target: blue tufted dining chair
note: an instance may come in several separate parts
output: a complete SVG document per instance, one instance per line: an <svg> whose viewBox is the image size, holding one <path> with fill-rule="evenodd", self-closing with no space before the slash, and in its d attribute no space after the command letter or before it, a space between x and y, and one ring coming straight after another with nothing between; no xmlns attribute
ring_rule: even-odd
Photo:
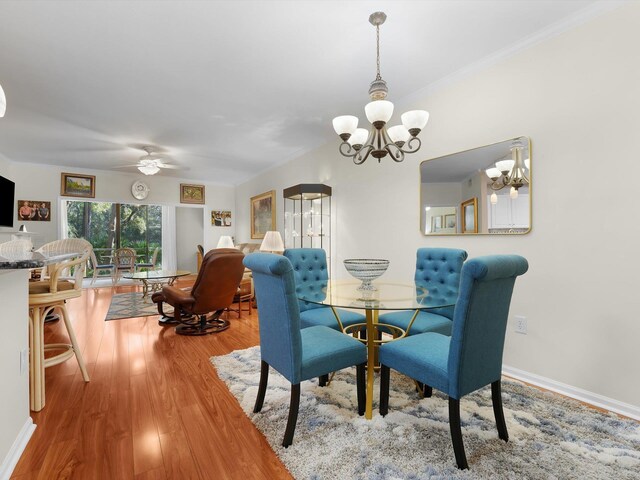
<svg viewBox="0 0 640 480"><path fill-rule="evenodd" d="M294 249L286 249L283 255L291 261L293 266L297 295L304 294L306 298L313 298L324 299L322 289L326 287L328 280L328 270L325 250L318 248L298 248ZM301 329L312 326L323 325L340 331L340 326L331 308L327 306L312 303L299 300ZM366 322L365 316L356 312L340 309L336 310L343 327Z"/></svg>
<svg viewBox="0 0 640 480"><path fill-rule="evenodd" d="M462 266L459 296L455 306L451 336L431 332L414 335L382 345L378 351L381 365L380 412L384 417L388 412L390 367L396 370L446 393L449 398L449 419L452 442L458 469L468 468L461 432L460 417L460 398L491 383L493 407L499 438L509 441L501 400L501 376L503 349L509 308L516 277L528 271L528 263L523 257L516 255L496 255L474 258Z"/></svg>
<svg viewBox="0 0 640 480"><path fill-rule="evenodd" d="M416 266L414 278L415 282L426 288L430 297L440 298L454 304L457 298L460 279L460 272L463 264L467 257L467 252L461 249L441 248L419 248L416 254ZM453 316L453 306L439 309L419 312L409 330L409 335L428 332L435 332L450 336ZM415 311L400 311L380 315L379 322L389 324L407 330Z"/></svg>
<svg viewBox="0 0 640 480"><path fill-rule="evenodd" d="M252 271L259 311L261 370L259 388L253 413L261 412L268 382L269 365L281 373L292 385L288 419L282 446L287 447L292 444L298 413L301 381L356 365L358 414L363 416L365 409L365 377L366 347L354 338L325 326L317 326L301 329L298 303L292 263L287 258L279 255L263 253L255 253L245 256L244 265Z"/></svg>

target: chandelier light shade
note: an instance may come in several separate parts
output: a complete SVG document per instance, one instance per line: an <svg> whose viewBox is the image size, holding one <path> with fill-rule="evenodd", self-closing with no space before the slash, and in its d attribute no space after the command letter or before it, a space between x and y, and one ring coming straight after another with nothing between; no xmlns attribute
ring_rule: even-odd
<svg viewBox="0 0 640 480"><path fill-rule="evenodd" d="M282 237L278 231L267 231L260 247L260 251L267 252L278 253L282 253L284 250L284 245Z"/></svg>
<svg viewBox="0 0 640 480"><path fill-rule="evenodd" d="M221 236L217 244L217 248L235 248L235 246L233 242L232 237L227 235L222 235L224 236Z"/></svg>
<svg viewBox="0 0 640 480"><path fill-rule="evenodd" d="M495 162L495 166L490 167L485 170L486 175L491 179L490 188L495 191L500 190L506 187L510 187L510 196L513 200L518 197L518 191L521 187L530 183L529 173L530 169L530 158L522 160L522 153L524 146L520 139L516 139L511 145L511 159L502 159ZM491 197L491 203L495 204L493 194Z"/></svg>
<svg viewBox="0 0 640 480"><path fill-rule="evenodd" d="M0 118L4 117L6 110L6 98L5 94L1 85L0 86Z"/></svg>
<svg viewBox="0 0 640 480"><path fill-rule="evenodd" d="M371 102L365 105L365 114L371 125L370 129L358 128L358 118L350 115L339 116L333 119L333 128L342 140L339 150L342 155L353 159L354 163L358 165L363 164L370 155L379 160L388 155L396 162L402 162L406 154L418 152L422 142L416 137L426 125L430 114L422 110L414 110L404 113L401 117L402 124L386 128L387 124L393 115L394 109L394 104L386 99L388 91L386 83L380 75L380 52L379 29L387 18L385 12L375 12L369 16L369 22L376 27L377 61L377 74L369 89L369 94Z"/></svg>

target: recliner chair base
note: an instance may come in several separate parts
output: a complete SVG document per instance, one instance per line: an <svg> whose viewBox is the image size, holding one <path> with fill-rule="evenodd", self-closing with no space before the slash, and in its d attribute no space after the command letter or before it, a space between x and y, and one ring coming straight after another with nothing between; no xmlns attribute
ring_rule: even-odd
<svg viewBox="0 0 640 480"><path fill-rule="evenodd" d="M207 319L205 315L201 315L197 321L192 323L184 323L176 327L176 333L181 335L194 336L199 336L216 333L226 330L230 326L230 322L227 320L223 320L216 318Z"/></svg>

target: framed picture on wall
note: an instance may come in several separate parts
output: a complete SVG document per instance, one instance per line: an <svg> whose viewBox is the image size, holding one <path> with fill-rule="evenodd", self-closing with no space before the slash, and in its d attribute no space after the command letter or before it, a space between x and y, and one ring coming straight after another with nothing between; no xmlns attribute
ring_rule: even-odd
<svg viewBox="0 0 640 480"><path fill-rule="evenodd" d="M230 227L231 225L231 211L211 211L211 225L215 226Z"/></svg>
<svg viewBox="0 0 640 480"><path fill-rule="evenodd" d="M276 207L275 190L274 190L252 197L250 201L251 217L251 239L263 239L267 231L274 231L276 228L276 215L275 211Z"/></svg>
<svg viewBox="0 0 640 480"><path fill-rule="evenodd" d="M454 214L446 214L448 215L444 215L444 228L451 229L455 229L456 227L456 215Z"/></svg>
<svg viewBox="0 0 640 480"><path fill-rule="evenodd" d="M443 222L442 224L443 217L442 215L438 215L436 216L432 216L431 221L431 231L433 232L437 232L443 228Z"/></svg>
<svg viewBox="0 0 640 480"><path fill-rule="evenodd" d="M89 198L95 198L95 176L91 175L76 174L70 173L61 173L61 195L64 196L82 197Z"/></svg>
<svg viewBox="0 0 640 480"><path fill-rule="evenodd" d="M180 184L180 203L197 204L205 204L205 185L184 184Z"/></svg>
<svg viewBox="0 0 640 480"><path fill-rule="evenodd" d="M470 199L461 203L462 221L462 233L478 233L478 222L477 203L477 199L478 198L474 197Z"/></svg>
<svg viewBox="0 0 640 480"><path fill-rule="evenodd" d="M47 201L34 201L18 200L17 204L19 221L51 221L51 203Z"/></svg>

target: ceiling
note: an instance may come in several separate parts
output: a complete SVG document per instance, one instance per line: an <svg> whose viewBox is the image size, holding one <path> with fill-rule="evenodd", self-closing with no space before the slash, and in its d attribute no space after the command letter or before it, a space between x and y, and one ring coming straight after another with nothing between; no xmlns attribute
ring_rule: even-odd
<svg viewBox="0 0 640 480"><path fill-rule="evenodd" d="M381 72L390 89L389 100L399 100L495 52L508 47L590 6L592 1L378 1L58 1L0 0L0 82L7 96L7 114L0 121L0 153L13 161L105 170L133 163L144 153L131 147L149 143L163 148L183 170L163 170L160 174L234 185L329 141L339 142L330 124L334 115L357 114L363 123L368 86L375 76L375 30L368 22L369 13L383 9L389 18L381 28Z"/></svg>

